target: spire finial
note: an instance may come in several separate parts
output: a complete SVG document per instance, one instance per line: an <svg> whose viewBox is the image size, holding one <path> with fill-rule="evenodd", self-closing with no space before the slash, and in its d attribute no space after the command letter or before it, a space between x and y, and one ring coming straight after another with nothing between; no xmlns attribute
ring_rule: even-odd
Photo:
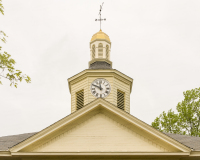
<svg viewBox="0 0 200 160"><path fill-rule="evenodd" d="M102 31L101 28L101 21L104 21L102 20L106 21L106 18L102 19L101 18L101 13L104 2L103 1L102 5L100 5L99 15L100 19L95 19L95 21L100 21L100 31Z"/></svg>

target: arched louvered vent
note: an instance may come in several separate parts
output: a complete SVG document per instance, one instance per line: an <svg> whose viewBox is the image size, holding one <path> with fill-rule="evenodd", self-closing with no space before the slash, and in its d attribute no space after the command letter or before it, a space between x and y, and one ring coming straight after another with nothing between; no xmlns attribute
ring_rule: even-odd
<svg viewBox="0 0 200 160"><path fill-rule="evenodd" d="M96 58L95 57L95 45L93 45L92 48L92 59Z"/></svg>
<svg viewBox="0 0 200 160"><path fill-rule="evenodd" d="M82 90L76 93L76 108L77 110L82 108L84 105L84 90Z"/></svg>
<svg viewBox="0 0 200 160"><path fill-rule="evenodd" d="M99 43L98 48L98 58L103 58L103 44L101 43Z"/></svg>
<svg viewBox="0 0 200 160"><path fill-rule="evenodd" d="M106 59L109 59L109 47L110 46L106 45Z"/></svg>
<svg viewBox="0 0 200 160"><path fill-rule="evenodd" d="M117 90L117 107L123 110L124 110L125 106L125 97L124 94L125 96L124 92L123 92L119 90Z"/></svg>

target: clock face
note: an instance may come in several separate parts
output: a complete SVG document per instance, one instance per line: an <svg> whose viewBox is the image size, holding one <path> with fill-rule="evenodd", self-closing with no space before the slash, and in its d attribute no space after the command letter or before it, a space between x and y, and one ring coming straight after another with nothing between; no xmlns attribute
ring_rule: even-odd
<svg viewBox="0 0 200 160"><path fill-rule="evenodd" d="M108 81L102 78L99 78L95 80L91 83L91 92L95 97L100 98L100 97L103 98L107 97L109 94L111 89L110 85Z"/></svg>

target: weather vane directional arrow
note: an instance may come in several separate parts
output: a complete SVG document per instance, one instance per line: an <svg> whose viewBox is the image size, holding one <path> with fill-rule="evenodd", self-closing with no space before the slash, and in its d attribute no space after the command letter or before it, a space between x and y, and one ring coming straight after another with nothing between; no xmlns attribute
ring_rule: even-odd
<svg viewBox="0 0 200 160"><path fill-rule="evenodd" d="M102 19L101 18L101 13L104 2L103 2L101 6L100 4L100 8L99 13L100 19L95 19L95 21L100 21L100 31L101 29L101 21L106 21L106 18Z"/></svg>

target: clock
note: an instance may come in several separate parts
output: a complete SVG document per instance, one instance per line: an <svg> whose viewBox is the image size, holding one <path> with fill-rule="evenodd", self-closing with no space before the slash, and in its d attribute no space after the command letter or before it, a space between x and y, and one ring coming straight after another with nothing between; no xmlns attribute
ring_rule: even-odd
<svg viewBox="0 0 200 160"><path fill-rule="evenodd" d="M111 88L110 84L109 83L106 79L100 78L99 78L95 80L91 83L91 88L90 86L91 92L95 97L100 98L104 98L108 96L110 92Z"/></svg>

